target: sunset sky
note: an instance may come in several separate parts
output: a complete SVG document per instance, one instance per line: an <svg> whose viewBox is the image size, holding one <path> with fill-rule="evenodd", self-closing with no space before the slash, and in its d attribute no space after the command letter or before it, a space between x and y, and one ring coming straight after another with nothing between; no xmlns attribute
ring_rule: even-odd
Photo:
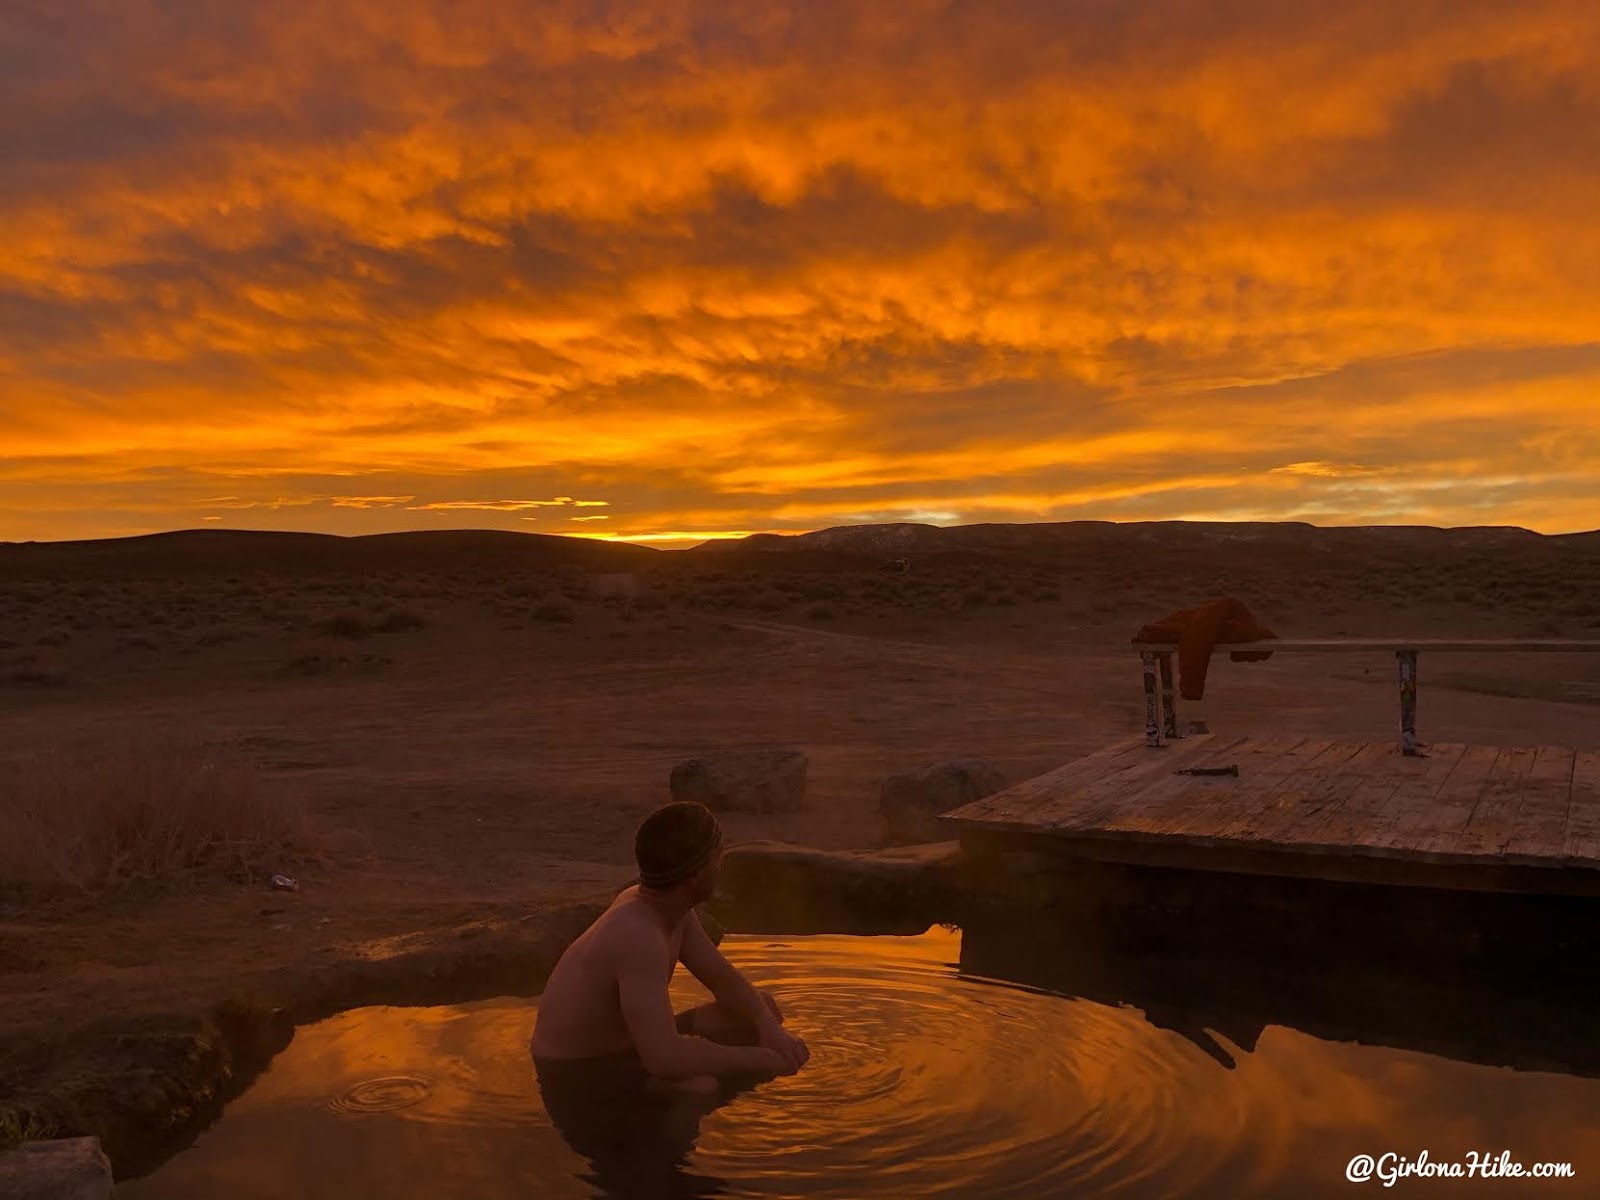
<svg viewBox="0 0 1600 1200"><path fill-rule="evenodd" d="M0 540L100 537L204 526L356 533L483 526L681 545L713 537L864 522L1194 518L1524 526L1552 533L1600 527L1600 6L1593 1L1337 0L602 2L483 0L9 0L0 24Z"/></svg>

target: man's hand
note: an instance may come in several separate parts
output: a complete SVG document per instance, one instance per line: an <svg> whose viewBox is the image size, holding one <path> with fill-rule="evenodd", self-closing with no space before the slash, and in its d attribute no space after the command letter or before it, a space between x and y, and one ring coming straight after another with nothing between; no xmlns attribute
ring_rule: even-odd
<svg viewBox="0 0 1600 1200"><path fill-rule="evenodd" d="M809 1050L801 1039L789 1033L776 1020L762 1023L759 1040L761 1046L775 1052L783 1064L782 1074L789 1075L796 1074L809 1059Z"/></svg>

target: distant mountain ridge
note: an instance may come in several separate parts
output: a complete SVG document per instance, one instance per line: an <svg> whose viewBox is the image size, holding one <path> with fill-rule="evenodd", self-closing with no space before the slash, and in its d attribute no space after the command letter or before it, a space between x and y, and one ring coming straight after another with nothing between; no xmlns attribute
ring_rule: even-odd
<svg viewBox="0 0 1600 1200"><path fill-rule="evenodd" d="M117 538L70 541L0 543L0 578L15 574L121 574L140 571L159 573L246 573L257 570L287 572L332 570L574 566L600 571L628 571L661 559L662 552L650 547L558 535L505 530L421 530L351 536L307 532L215 529L201 528Z"/></svg>
<svg viewBox="0 0 1600 1200"><path fill-rule="evenodd" d="M1001 553L1059 549L1117 542L1192 547L1198 544L1234 545L1251 542L1267 544L1321 543L1331 550L1387 544L1394 547L1441 548L1495 547L1588 539L1600 547L1600 531L1550 536L1514 526L1446 527L1420 526L1375 526L1323 527L1304 522L1202 522L1168 521L1143 522L1067 521L1028 523L985 523L945 526L908 522L839 526L796 535L758 534L743 538L699 543L691 551L709 554L812 551L880 555L954 551Z"/></svg>
<svg viewBox="0 0 1600 1200"><path fill-rule="evenodd" d="M1303 522L1142 522L1070 521L942 526L911 522L837 526L799 534L757 534L738 539L711 540L679 552L590 538L494 529L422 530L353 536L287 531L192 529L118 538L52 542L0 542L0 578L105 577L133 574L228 574L382 570L519 570L570 567L599 572L623 572L699 562L722 565L791 563L795 569L832 569L887 556L978 558L1013 555L1155 556L1167 561L1282 556L1298 560L1374 554L1396 563L1440 550L1453 556L1520 551L1600 556L1600 530L1551 536L1509 526L1459 527L1403 526L1322 527Z"/></svg>

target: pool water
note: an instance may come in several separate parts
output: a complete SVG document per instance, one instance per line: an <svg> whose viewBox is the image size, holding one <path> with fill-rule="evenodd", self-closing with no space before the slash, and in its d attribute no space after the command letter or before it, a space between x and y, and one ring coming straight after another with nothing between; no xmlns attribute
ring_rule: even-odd
<svg viewBox="0 0 1600 1200"><path fill-rule="evenodd" d="M1496 1065L1496 1047L1475 1036L1458 1059L1405 1047L1330 1039L1254 1016L1210 1017L1099 986L1096 1000L1015 982L1049 977L1056 950L979 951L959 931L937 926L918 936L727 936L722 950L753 981L771 990L813 1055L803 1072L754 1085L707 1114L670 1114L648 1125L613 1162L576 1155L543 1111L527 1048L538 1002L509 998L450 1007L356 1009L302 1029L258 1081L188 1148L146 1177L118 1184L118 1200L343 1200L348 1197L588 1198L601 1196L874 1197L1220 1197L1351 1197L1365 1189L1406 1196L1593 1196L1600 1153L1585 1154L1600 1129L1600 1080L1556 1069L1522 1070ZM1394 1188L1346 1181L1346 1164L1359 1153L1449 1162L1504 1150L1519 1162L1572 1162L1575 1179L1400 1178ZM681 969L672 987L676 1009L706 1001L705 992ZM1414 999L1404 999L1397 1029L1416 1019Z"/></svg>

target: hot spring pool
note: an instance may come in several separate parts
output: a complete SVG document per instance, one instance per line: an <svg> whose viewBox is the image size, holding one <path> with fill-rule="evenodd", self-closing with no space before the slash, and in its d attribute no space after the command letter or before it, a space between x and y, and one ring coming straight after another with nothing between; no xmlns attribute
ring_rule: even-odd
<svg viewBox="0 0 1600 1200"><path fill-rule="evenodd" d="M1230 1026L1248 1045L1174 1010L1065 996L1002 980L1004 956L977 956L960 933L936 926L920 936L726 937L723 950L751 979L772 991L813 1053L806 1070L744 1091L694 1124L642 1129L625 1162L590 1162L573 1152L543 1111L527 1048L538 1001L505 999L442 1008L359 1008L302 1029L255 1084L188 1148L146 1177L118 1184L119 1200L345 1200L352 1197L568 1198L612 1195L877 1198L942 1197L1351 1197L1365 1189L1406 1196L1592 1196L1600 1157L1584 1151L1600 1124L1600 1080L1549 1070L1517 1070L1403 1048L1327 1039L1248 1015ZM1452 1162L1475 1150L1529 1163L1573 1162L1572 1180L1401 1178L1393 1188L1347 1182L1345 1165L1358 1153ZM673 989L676 1009L705 1001L705 992L680 968Z"/></svg>

